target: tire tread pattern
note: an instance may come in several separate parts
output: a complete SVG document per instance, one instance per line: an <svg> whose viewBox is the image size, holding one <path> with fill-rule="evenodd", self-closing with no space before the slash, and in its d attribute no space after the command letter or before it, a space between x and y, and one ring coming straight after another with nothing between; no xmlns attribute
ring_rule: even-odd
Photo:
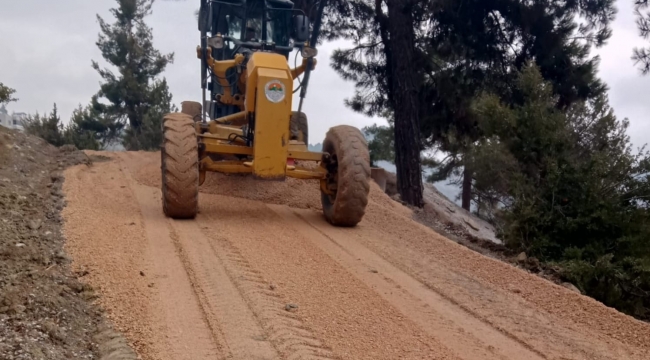
<svg viewBox="0 0 650 360"><path fill-rule="evenodd" d="M173 113L165 116L163 122L163 145L161 151L161 157L163 208L165 215L172 218L181 219L194 218L198 212L199 177L198 158L198 147L193 118L189 115L181 113Z"/></svg>
<svg viewBox="0 0 650 360"><path fill-rule="evenodd" d="M365 214L370 188L370 163L368 146L365 138L358 128L346 125L332 127L327 134L323 146L323 151L332 154L336 154L338 161L338 179L336 199L332 202L327 194L321 193L323 209L326 219L335 226L348 227L356 226L362 219Z"/></svg>

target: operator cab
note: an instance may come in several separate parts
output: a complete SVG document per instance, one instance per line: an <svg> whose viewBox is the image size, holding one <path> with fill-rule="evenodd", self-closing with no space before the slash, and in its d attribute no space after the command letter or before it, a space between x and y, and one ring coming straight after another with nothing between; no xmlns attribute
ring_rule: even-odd
<svg viewBox="0 0 650 360"><path fill-rule="evenodd" d="M257 44L260 48L252 48L245 44L237 45L234 40L225 40L224 54L214 54L215 59L226 59L233 58L235 53L247 53L246 49L252 51L272 51L283 55L287 57L293 46L292 31L292 20L294 15L292 2L287 0L223 0L219 1L212 1L211 35L221 34L227 38L238 40L242 42Z"/></svg>
<svg viewBox="0 0 650 360"><path fill-rule="evenodd" d="M309 36L309 22L303 11L295 10L293 2L288 0L203 0L199 18L199 30L204 31L207 38L207 45L211 47L212 57L216 60L229 60L234 58L237 53L245 56L244 65L248 60L254 51L260 51L277 53L288 59L290 52L297 47L302 49ZM237 106L222 104L214 101L219 94L223 94L224 90L215 75L211 74L207 88L210 92L210 106L208 113L211 118L217 118L233 114L241 111ZM240 92L236 79L240 70L234 68L226 71L226 78L230 84L229 88L233 95Z"/></svg>

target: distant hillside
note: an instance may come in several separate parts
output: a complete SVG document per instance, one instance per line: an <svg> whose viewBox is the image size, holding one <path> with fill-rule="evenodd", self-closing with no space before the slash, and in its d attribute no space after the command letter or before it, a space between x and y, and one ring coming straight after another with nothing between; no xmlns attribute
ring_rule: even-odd
<svg viewBox="0 0 650 360"><path fill-rule="evenodd" d="M308 147L309 151L313 151L320 152L322 149L322 144L320 143L318 143L314 145L313 144L309 144Z"/></svg>

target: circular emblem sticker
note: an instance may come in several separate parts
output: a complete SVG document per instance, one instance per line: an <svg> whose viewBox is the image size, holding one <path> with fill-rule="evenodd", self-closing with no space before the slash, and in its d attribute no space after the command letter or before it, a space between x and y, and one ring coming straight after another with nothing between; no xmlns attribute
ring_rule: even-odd
<svg viewBox="0 0 650 360"><path fill-rule="evenodd" d="M268 100L274 103L278 103L285 99L285 87L281 81L277 80L272 80L267 83L265 87L265 94Z"/></svg>

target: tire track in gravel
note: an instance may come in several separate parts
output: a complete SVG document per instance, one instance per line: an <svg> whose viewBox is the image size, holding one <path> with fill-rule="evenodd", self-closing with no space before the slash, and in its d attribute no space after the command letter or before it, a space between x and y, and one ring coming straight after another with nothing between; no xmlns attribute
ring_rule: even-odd
<svg viewBox="0 0 650 360"><path fill-rule="evenodd" d="M295 344L309 345L300 352L283 353L289 359L307 359L308 351L314 349L331 348L336 357L353 360L370 359L459 359L454 353L437 339L423 332L414 322L406 318L383 299L370 287L358 280L300 233L295 231L292 223L279 216L264 204L248 200L202 194L200 225L215 247L218 255L223 258L227 268L233 268L232 278L252 300L252 305L265 327L278 332L270 334L271 340L276 336L285 336L287 344L277 346L281 351ZM299 306L295 313L285 312L284 305L291 302ZM269 283L273 283L281 297L268 296ZM291 336L300 338L292 341Z"/></svg>
<svg viewBox="0 0 650 360"><path fill-rule="evenodd" d="M303 359L307 360L314 359L337 359L330 349L304 325L301 317L292 313L286 308L287 302L281 294L263 278L262 274L252 266L232 244L225 238L217 235L212 237L211 246L212 251L224 265L227 272L259 320L266 333L266 337L281 354L283 359ZM195 234L194 238L202 238L206 236L194 232L188 226L183 230ZM205 231L209 234L210 228L204 226ZM194 224L195 230L199 229Z"/></svg>
<svg viewBox="0 0 650 360"><path fill-rule="evenodd" d="M204 310L201 306L185 268L178 254L177 248L171 235L168 222L161 213L158 190L141 186L130 180L130 184L139 205L143 217L146 236L149 243L150 258L153 262L152 268L158 295L159 308L156 315L161 318L160 323L170 351L168 359L178 360L211 359L220 358L222 343L219 338L219 334L214 332L206 318ZM158 206L151 206L153 202Z"/></svg>
<svg viewBox="0 0 650 360"><path fill-rule="evenodd" d="M249 199L309 208L314 194L304 186L293 190L267 183L243 182L240 177L218 176L220 194L236 193L238 197L201 193L200 215L193 221L166 220L161 210L156 153L124 153L111 156L120 160L96 166L92 173L76 169L68 219L72 219L78 257L100 265L92 269L89 278L98 277L109 293L103 300L110 305L115 318L138 331L128 332L142 349L154 349L145 359L348 359L352 360L435 359L480 359L635 360L648 359L647 325L631 320L593 301L510 266L476 254L412 221L409 214L382 194L374 193L363 221L355 228L335 228L325 222L320 212L267 204ZM284 310L288 303L297 304L297 309ZM137 172L139 181L150 186L141 185L133 180ZM146 287L154 275L155 287ZM107 195L112 193L119 197L113 201ZM137 275L142 268L147 277Z"/></svg>
<svg viewBox="0 0 650 360"><path fill-rule="evenodd" d="M178 221L165 219L160 209L160 190L140 185L132 184L145 217L145 223L156 227L159 233L155 235L159 238L169 237L175 246L175 256L183 264L183 272L175 265L173 271L187 273L188 281L201 306L204 318L212 332L220 341L223 353L227 354L226 358L253 360L292 359L336 359L333 353L303 325L300 317L285 310L286 302L282 301L282 296L270 289L268 283L224 238L209 242L197 224L201 219L193 221ZM169 254L165 254L163 258L170 258ZM161 222L167 222L165 227ZM167 231L167 236L161 233Z"/></svg>
<svg viewBox="0 0 650 360"><path fill-rule="evenodd" d="M150 199L153 195L151 191L137 191L129 173L121 161L112 156L112 161L96 163L91 168L77 167L66 170L65 190L69 205L64 213L66 224L64 229L67 240L66 246L71 253L76 270L89 272L86 279L93 287L101 289L99 303L107 310L109 317L119 330L124 331L129 343L133 344L140 358L148 360L185 360L218 358L219 350L206 324L170 237L166 221L158 217L159 209L142 208L139 203Z"/></svg>
<svg viewBox="0 0 650 360"><path fill-rule="evenodd" d="M492 327L456 305L361 245L353 241L345 241L329 235L332 229L321 217L310 211L301 211L278 205L267 205L302 235L313 243L398 309L408 318L430 334L457 352L460 358L469 360L516 359L542 360L547 358L526 344Z"/></svg>
<svg viewBox="0 0 650 360"><path fill-rule="evenodd" d="M231 357L235 359L279 359L280 357L265 333L259 321L237 286L235 286L224 263L195 223L172 221L174 236L178 238L181 255L186 268L190 270L193 285L201 300L210 315L210 321L219 326L228 346Z"/></svg>
<svg viewBox="0 0 650 360"><path fill-rule="evenodd" d="M396 218L394 213L385 208L374 207L367 212L361 236L353 236L338 229L324 227L329 235L344 243L359 243L403 271L483 321L528 345L552 359L588 359L592 360L650 359L647 348L629 345L650 332L629 333L628 337L620 341L612 336L612 332L598 332L598 325L605 324L611 327L620 314L588 297L578 294L513 266L481 255L439 235L430 229L410 219ZM647 325L630 317L627 326L619 329L622 334L640 326L650 330ZM545 301L534 303L523 295L530 292ZM581 318L576 318L575 313L586 312ZM564 306L548 305L562 301ZM610 316L602 316L608 312Z"/></svg>

